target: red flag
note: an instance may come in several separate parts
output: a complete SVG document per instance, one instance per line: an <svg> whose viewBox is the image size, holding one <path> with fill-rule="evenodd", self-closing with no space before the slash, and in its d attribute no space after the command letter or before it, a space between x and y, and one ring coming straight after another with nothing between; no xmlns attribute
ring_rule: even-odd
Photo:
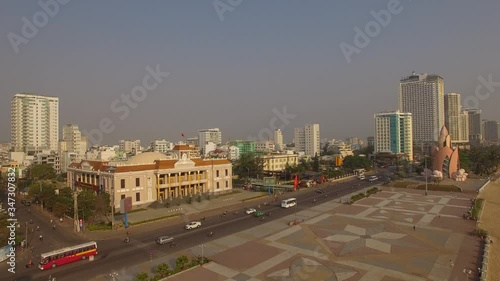
<svg viewBox="0 0 500 281"><path fill-rule="evenodd" d="M182 133L181 136L184 137L186 136Z"/></svg>
<svg viewBox="0 0 500 281"><path fill-rule="evenodd" d="M294 183L294 191L297 189L299 182L297 173L295 176Z"/></svg>

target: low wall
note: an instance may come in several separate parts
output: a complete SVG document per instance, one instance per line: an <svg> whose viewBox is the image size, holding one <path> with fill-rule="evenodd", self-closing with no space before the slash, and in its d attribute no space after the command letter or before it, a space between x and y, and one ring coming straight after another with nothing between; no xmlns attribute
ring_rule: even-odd
<svg viewBox="0 0 500 281"><path fill-rule="evenodd" d="M487 274L488 258L491 241L489 236L486 236L486 241L484 244L483 254L481 271L480 272L480 280L482 281L486 281L487 279Z"/></svg>
<svg viewBox="0 0 500 281"><path fill-rule="evenodd" d="M479 193L483 191L486 186L490 183L490 180L488 180L478 191Z"/></svg>

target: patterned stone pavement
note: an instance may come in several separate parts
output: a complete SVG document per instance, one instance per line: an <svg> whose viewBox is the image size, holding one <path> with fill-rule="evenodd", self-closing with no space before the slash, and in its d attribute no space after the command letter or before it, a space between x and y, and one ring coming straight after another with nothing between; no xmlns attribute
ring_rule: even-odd
<svg viewBox="0 0 500 281"><path fill-rule="evenodd" d="M271 280L275 281L298 280L369 281L394 281L461 280L463 267L474 268L475 258L480 253L470 253L471 249L479 249L479 241L469 234L475 227L474 222L462 219L462 215L468 211L471 195L452 193L441 193L433 192L426 197L418 191L387 189L351 205L329 202L297 213L299 217L305 219L304 223L290 227L286 224L294 218L293 209L288 217L261 225L255 228L207 243L205 253L213 262L177 276L175 280L194 280L200 277L207 281L216 280L244 281ZM189 254L200 255L200 247L193 247Z"/></svg>

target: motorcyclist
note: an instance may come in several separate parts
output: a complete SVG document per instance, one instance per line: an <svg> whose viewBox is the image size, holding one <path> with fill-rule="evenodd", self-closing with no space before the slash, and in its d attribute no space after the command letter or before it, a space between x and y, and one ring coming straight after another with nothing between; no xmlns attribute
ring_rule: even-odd
<svg viewBox="0 0 500 281"><path fill-rule="evenodd" d="M44 240L43 239L43 236L41 234L39 237L40 241Z"/></svg>
<svg viewBox="0 0 500 281"><path fill-rule="evenodd" d="M128 235L125 239L125 241L126 243L130 242L130 238Z"/></svg>
<svg viewBox="0 0 500 281"><path fill-rule="evenodd" d="M210 237L214 235L213 232L211 232L207 235Z"/></svg>

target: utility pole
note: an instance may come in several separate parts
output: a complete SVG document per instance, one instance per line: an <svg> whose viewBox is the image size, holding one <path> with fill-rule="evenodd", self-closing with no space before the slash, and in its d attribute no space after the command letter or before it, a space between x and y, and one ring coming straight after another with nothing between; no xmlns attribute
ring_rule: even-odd
<svg viewBox="0 0 500 281"><path fill-rule="evenodd" d="M25 244L26 249L28 246L28 222L25 222L25 242L26 240Z"/></svg>
<svg viewBox="0 0 500 281"><path fill-rule="evenodd" d="M426 197L428 193L428 182L427 175L428 177L427 172L427 155L424 155L425 169L424 176L425 174L425 193Z"/></svg>
<svg viewBox="0 0 500 281"><path fill-rule="evenodd" d="M114 173L115 169L114 167L111 167L107 169L107 172L110 173L111 177L111 187L110 191L111 203L112 204L111 209L111 216L112 230L116 229L115 228L115 217L114 219L115 211L115 190L114 176L113 171Z"/></svg>

